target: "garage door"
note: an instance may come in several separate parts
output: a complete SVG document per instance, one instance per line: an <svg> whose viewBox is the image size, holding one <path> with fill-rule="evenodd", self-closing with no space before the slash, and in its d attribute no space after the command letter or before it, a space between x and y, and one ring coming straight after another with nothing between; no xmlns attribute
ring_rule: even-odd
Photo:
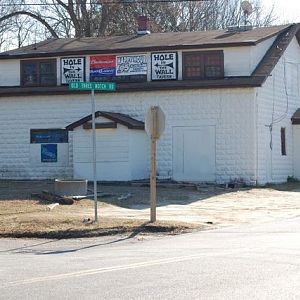
<svg viewBox="0 0 300 300"><path fill-rule="evenodd" d="M215 181L215 126L200 126L198 127L173 127L173 179L179 181Z"/></svg>

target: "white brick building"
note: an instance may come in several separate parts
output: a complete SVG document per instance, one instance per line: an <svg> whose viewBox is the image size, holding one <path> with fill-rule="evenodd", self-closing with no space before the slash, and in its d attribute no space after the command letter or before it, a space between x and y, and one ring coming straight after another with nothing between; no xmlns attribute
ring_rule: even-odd
<svg viewBox="0 0 300 300"><path fill-rule="evenodd" d="M69 39L54 39L0 54L0 179L32 179L86 177L90 179L91 155L89 122L90 106L90 94L86 91L69 91L67 82L71 81L117 81L117 92L96 92L96 110L118 115L115 119L100 115L97 119L97 159L99 180L130 180L148 177L149 159L149 148L143 126L145 115L150 106L159 105L166 114L166 128L157 146L158 176L181 181L209 181L223 183L238 179L252 184L285 181L288 176L300 177L300 134L298 116L295 112L300 106L299 79L300 48L298 39L300 35L299 25L295 24L236 32L216 31L185 33L167 33L121 37ZM140 126L131 126L131 122Z"/></svg>

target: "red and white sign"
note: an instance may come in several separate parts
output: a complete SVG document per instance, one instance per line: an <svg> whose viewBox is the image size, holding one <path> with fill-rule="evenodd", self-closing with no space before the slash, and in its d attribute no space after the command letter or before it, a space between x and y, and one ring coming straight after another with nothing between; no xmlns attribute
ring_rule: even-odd
<svg viewBox="0 0 300 300"><path fill-rule="evenodd" d="M111 76L115 76L116 72L116 58L115 54L110 56L91 56L90 59L90 77L100 77Z"/></svg>

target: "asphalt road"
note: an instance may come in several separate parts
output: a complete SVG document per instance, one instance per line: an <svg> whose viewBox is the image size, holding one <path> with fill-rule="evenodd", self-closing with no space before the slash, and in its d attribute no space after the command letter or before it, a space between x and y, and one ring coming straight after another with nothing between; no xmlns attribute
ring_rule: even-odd
<svg viewBox="0 0 300 300"><path fill-rule="evenodd" d="M300 217L283 221L252 226L247 226L152 239L140 240L136 237L117 237L53 241L41 240L0 239L0 299L132 299L273 299L300 299Z"/></svg>

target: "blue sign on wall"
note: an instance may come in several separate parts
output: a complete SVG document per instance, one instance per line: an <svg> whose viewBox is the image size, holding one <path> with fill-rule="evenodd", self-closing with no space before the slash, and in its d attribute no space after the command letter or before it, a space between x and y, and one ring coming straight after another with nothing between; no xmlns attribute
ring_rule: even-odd
<svg viewBox="0 0 300 300"><path fill-rule="evenodd" d="M57 162L57 144L41 144L41 162Z"/></svg>

